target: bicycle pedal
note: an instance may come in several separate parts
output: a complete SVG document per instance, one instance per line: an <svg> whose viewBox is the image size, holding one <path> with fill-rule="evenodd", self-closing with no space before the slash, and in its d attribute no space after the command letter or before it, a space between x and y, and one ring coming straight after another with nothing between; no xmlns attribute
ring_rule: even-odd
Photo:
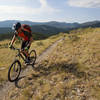
<svg viewBox="0 0 100 100"><path fill-rule="evenodd" d="M25 65L30 65L30 63L25 63Z"/></svg>

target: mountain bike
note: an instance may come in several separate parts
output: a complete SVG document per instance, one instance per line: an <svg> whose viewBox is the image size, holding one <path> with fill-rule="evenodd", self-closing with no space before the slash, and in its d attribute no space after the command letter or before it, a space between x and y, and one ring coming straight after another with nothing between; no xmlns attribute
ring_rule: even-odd
<svg viewBox="0 0 100 100"><path fill-rule="evenodd" d="M10 49L17 50L17 55L16 53L15 59L9 68L8 73L8 80L11 82L13 82L17 80L20 74L21 70L21 61L17 58L21 58L24 62L25 64L26 59L22 53L21 50L12 46L12 48ZM36 52L35 50L31 50L29 53L29 59L30 57L29 64L27 65L31 65L33 68L37 57Z"/></svg>

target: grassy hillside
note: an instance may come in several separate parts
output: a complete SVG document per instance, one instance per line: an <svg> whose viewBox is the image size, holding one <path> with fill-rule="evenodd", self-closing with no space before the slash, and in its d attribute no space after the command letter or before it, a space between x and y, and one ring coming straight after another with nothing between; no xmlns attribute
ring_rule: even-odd
<svg viewBox="0 0 100 100"><path fill-rule="evenodd" d="M38 66L38 67L34 69L34 71L29 72L28 76L25 78L24 78L19 82L20 84L23 88L21 89L16 88L9 92L8 96L8 100L100 100L100 28L94 28L96 29L90 28L86 28L88 29L80 29L69 32L72 34L66 34L65 37L62 42L61 42L54 48L52 52L45 57Z"/></svg>
<svg viewBox="0 0 100 100"><path fill-rule="evenodd" d="M38 100L43 100L41 99L45 98L45 100L57 100L55 99L64 100L100 100L100 30L99 28L93 29L90 28L86 29L81 29L73 31L74 33L71 32L72 34L66 36L65 40L58 45L52 53L52 56L51 54L42 61L40 67L41 71L45 69L46 72L43 73L47 73L47 76L44 76L46 75L39 77L39 78L45 82L39 87L39 92L36 94L33 93L32 99L35 98L42 98ZM42 91L42 87L44 87L46 88ZM37 77L37 82L39 82L39 80ZM46 91L47 92L42 92L44 91ZM44 79L43 77L44 77L46 78Z"/></svg>
<svg viewBox="0 0 100 100"><path fill-rule="evenodd" d="M80 30L74 31L77 33L75 34L73 33L69 35L67 35L63 41L57 45L57 46L53 51L53 52L48 55L45 59L40 62L42 63L38 65L40 66L34 71L36 72L31 72L27 79L23 80L22 83L23 83L23 81L27 84L26 88L12 91L9 95L10 95L10 97L15 94L17 94L18 95L13 98L15 99L19 98L19 100L29 100L27 99L34 100L100 100L100 76L99 78L100 72L100 29L98 28L99 29L90 29ZM38 72L36 71L38 68ZM31 79L31 81L28 80Z"/></svg>
<svg viewBox="0 0 100 100"><path fill-rule="evenodd" d="M5 41L1 41L0 44L0 83L1 83L6 80L7 80L7 74L9 66L10 66L14 59L17 52L9 49L8 46L8 45L10 42L10 40L3 40ZM34 40L30 49L31 51L31 49L35 49L37 53L38 57L47 47L48 49L48 45L49 46L53 43L61 38L62 38L62 34L58 34L60 35L55 35L44 40L38 40L36 41ZM18 40L14 45L16 47L20 48L20 44Z"/></svg>

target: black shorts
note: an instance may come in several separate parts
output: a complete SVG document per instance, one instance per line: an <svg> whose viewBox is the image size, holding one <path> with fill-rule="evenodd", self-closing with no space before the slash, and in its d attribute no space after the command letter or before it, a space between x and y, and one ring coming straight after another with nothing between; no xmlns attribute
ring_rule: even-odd
<svg viewBox="0 0 100 100"><path fill-rule="evenodd" d="M28 49L30 48L29 43L31 41L22 41L21 50L24 50L26 46Z"/></svg>

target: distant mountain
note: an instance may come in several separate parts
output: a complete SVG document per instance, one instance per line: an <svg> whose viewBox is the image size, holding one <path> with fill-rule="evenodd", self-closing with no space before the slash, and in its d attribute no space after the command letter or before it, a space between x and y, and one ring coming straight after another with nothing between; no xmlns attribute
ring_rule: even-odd
<svg viewBox="0 0 100 100"><path fill-rule="evenodd" d="M59 28L75 28L80 26L80 24L78 23L72 23L60 22L52 21L50 22L44 23L44 25L47 25Z"/></svg>
<svg viewBox="0 0 100 100"><path fill-rule="evenodd" d="M0 34L2 34L11 33L12 31L12 29L8 27L3 27L1 28L0 26Z"/></svg>
<svg viewBox="0 0 100 100"><path fill-rule="evenodd" d="M80 24L78 23L73 23L59 22L55 21L47 22L36 22L26 21L12 20L7 20L5 21L0 21L0 27L12 27L14 23L19 22L21 22L21 24L28 24L32 26L33 25L47 25L52 27L63 28L72 28L79 27Z"/></svg>
<svg viewBox="0 0 100 100"><path fill-rule="evenodd" d="M31 25L32 31L33 33L37 33L48 34L56 34L60 32L64 32L67 31L67 27L66 29L62 28L59 28L47 25L33 25L32 27Z"/></svg>
<svg viewBox="0 0 100 100"><path fill-rule="evenodd" d="M73 23L59 22L55 21L45 22L36 22L26 21L12 20L8 20L4 21L0 21L0 34L3 33L8 33L12 32L11 27L12 27L14 23L19 22L21 22L21 24L27 24L31 25L33 33L34 32L36 32L44 34L55 34L60 32L64 32L74 29L79 28L94 27L100 27L100 21L93 21L80 24L81 23Z"/></svg>
<svg viewBox="0 0 100 100"><path fill-rule="evenodd" d="M36 25L41 23L36 22L26 21L13 20L7 20L5 21L0 21L0 27L12 27L14 23L15 24L17 22L21 22L23 24Z"/></svg>
<svg viewBox="0 0 100 100"><path fill-rule="evenodd" d="M56 34L60 32L66 32L67 31L67 27L66 29L62 28L59 28L46 25L32 25L31 28L33 33L37 33L46 34ZM12 33L13 31L11 28L7 27L4 27L0 28L0 34L8 33Z"/></svg>
<svg viewBox="0 0 100 100"><path fill-rule="evenodd" d="M100 21L93 21L89 22L86 22L81 24L80 27L100 27Z"/></svg>

